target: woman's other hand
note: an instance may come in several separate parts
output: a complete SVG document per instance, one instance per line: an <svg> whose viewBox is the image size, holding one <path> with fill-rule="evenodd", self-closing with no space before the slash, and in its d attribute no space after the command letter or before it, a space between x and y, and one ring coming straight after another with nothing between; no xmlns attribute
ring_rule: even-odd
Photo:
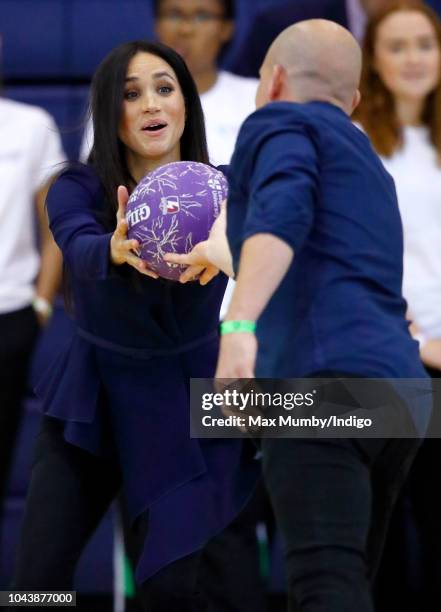
<svg viewBox="0 0 441 612"><path fill-rule="evenodd" d="M117 193L118 202L117 221L117 225L110 242L110 256L111 262L115 265L120 265L127 263L139 272L152 278L158 279L158 275L147 267L146 263L133 252L140 247L138 240L130 240L127 238L128 226L125 216L126 208L129 196L126 186L119 186Z"/></svg>

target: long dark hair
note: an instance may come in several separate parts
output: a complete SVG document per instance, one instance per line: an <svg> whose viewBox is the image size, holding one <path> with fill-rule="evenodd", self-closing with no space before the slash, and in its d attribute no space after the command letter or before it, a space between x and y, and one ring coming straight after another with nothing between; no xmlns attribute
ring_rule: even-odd
<svg viewBox="0 0 441 612"><path fill-rule="evenodd" d="M145 52L159 57L169 64L176 75L185 101L186 118L185 127L180 141L181 159L209 163L206 140L204 118L199 96L193 79L183 59L173 49L161 44L148 41L134 41L122 44L109 53L99 66L93 77L91 92L91 106L94 136L93 146L87 162L95 168L105 190L106 200L103 222L109 230L114 229L116 222L117 199L116 194L118 185L126 185L130 189L135 183L128 169L124 145L118 136L124 98L125 82L128 66L132 58L139 52Z"/></svg>
<svg viewBox="0 0 441 612"><path fill-rule="evenodd" d="M352 117L361 123L371 140L376 151L381 155L389 157L403 145L402 136L402 127L399 123L396 113L393 95L382 81L375 68L375 48L378 28L386 17L396 12L402 11L406 12L413 11L419 12L426 16L434 28L439 48L441 49L441 21L434 11L420 0L396 0L374 15L368 24L363 45L363 65L360 89L362 95L360 103ZM441 162L441 78L436 88L427 97L423 108L422 122L428 127L430 136L431 142L437 153L439 162Z"/></svg>

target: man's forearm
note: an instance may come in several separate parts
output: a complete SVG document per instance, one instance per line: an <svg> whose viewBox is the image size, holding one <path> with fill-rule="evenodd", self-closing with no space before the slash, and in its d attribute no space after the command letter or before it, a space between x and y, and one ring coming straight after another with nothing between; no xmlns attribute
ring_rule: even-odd
<svg viewBox="0 0 441 612"><path fill-rule="evenodd" d="M227 214L226 201L222 204L221 212L211 228L209 240L206 241L206 257L212 264L231 278L234 278L234 274L232 258L226 234Z"/></svg>
<svg viewBox="0 0 441 612"><path fill-rule="evenodd" d="M294 253L288 244L275 236L268 234L256 234L245 241L242 249L236 286L233 295L225 320L257 320L281 282L285 275L292 261Z"/></svg>

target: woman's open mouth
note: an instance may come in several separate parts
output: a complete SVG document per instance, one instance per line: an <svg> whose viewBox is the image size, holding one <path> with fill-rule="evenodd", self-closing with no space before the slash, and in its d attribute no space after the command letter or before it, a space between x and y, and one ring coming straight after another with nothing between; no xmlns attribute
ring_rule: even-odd
<svg viewBox="0 0 441 612"><path fill-rule="evenodd" d="M157 121L155 122L151 122L145 125L141 128L142 130L151 134L159 133L160 132L165 128L168 126L165 122Z"/></svg>

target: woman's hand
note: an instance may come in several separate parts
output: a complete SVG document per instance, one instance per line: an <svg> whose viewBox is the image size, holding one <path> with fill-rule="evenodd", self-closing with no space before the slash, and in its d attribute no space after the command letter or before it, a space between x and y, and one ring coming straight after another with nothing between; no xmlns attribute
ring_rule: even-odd
<svg viewBox="0 0 441 612"><path fill-rule="evenodd" d="M231 255L226 236L226 200L222 205L220 214L214 223L210 232L209 238L205 241L198 243L188 254L181 254L169 253L164 256L164 260L172 263L189 266L183 273L180 278L180 282L184 283L199 277L200 284L205 285L222 270L227 276L234 277Z"/></svg>
<svg viewBox="0 0 441 612"><path fill-rule="evenodd" d="M127 240L128 225L125 216L125 212L129 196L127 188L119 185L117 194L118 200L117 225L110 242L110 256L111 262L115 265L121 265L125 263L129 264L139 272L152 278L158 279L158 275L147 267L147 263L137 256L133 251L140 247L138 240Z"/></svg>

